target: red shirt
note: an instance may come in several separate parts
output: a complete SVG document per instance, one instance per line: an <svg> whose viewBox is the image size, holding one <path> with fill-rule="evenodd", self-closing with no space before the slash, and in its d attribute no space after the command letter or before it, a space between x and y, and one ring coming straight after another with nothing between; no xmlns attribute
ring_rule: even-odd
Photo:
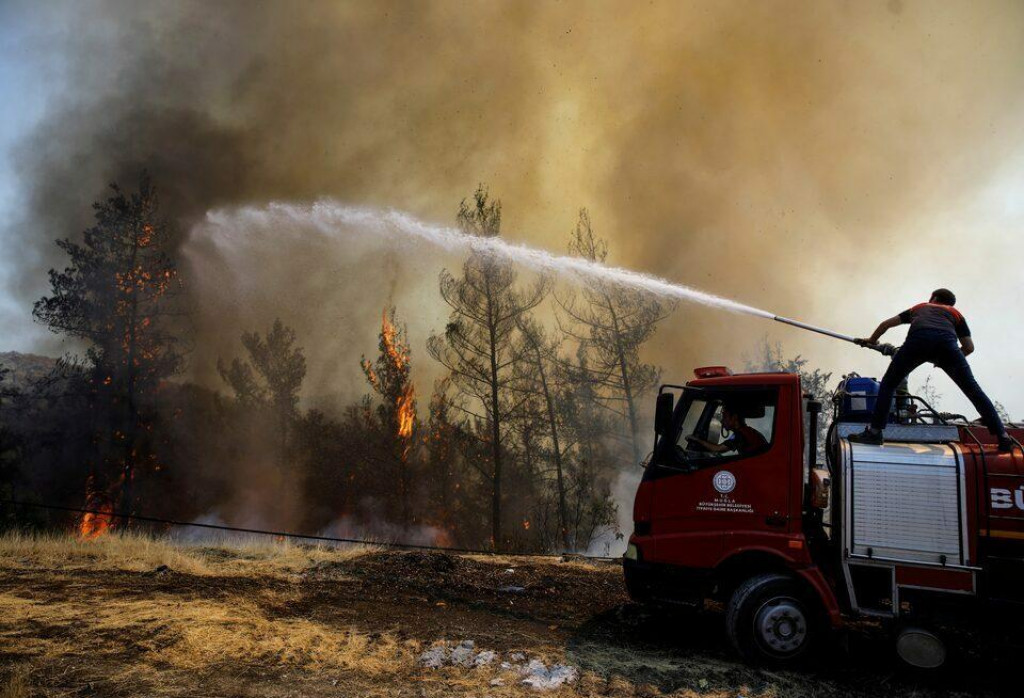
<svg viewBox="0 0 1024 698"><path fill-rule="evenodd" d="M911 325L909 334L922 330L938 330L949 333L958 338L969 337L971 333L965 319L961 313L952 306L934 303L920 303L903 312L898 316L902 323Z"/></svg>
<svg viewBox="0 0 1024 698"><path fill-rule="evenodd" d="M756 452L762 450L768 446L768 442L762 434L751 426L744 424L735 430L733 436L724 443L732 449L736 450L739 454L744 455Z"/></svg>

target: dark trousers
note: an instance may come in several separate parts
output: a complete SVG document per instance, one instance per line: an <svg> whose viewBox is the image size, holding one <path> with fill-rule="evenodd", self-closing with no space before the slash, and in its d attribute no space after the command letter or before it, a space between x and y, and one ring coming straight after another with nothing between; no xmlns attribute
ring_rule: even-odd
<svg viewBox="0 0 1024 698"><path fill-rule="evenodd" d="M973 373L954 336L940 331L920 330L909 335L903 345L894 356L882 380L871 421L872 429L881 430L887 422L894 392L902 381L906 379L913 370L925 363L933 363L944 371L964 393L978 411L984 423L992 434L999 435L1005 433L1005 428L993 404L974 378Z"/></svg>

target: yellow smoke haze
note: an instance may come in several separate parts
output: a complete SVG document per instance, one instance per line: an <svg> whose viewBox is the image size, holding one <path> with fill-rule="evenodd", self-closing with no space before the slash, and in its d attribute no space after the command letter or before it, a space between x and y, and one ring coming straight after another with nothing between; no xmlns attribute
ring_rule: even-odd
<svg viewBox="0 0 1024 698"><path fill-rule="evenodd" d="M1016 337L994 313L1019 297L1006 220L978 202L1009 173L1020 172L1024 70L1024 5L1017 2L889 2L632 2L74 3L40 33L39 44L65 56L60 92L44 122L18 152L31 196L28 248L21 289L27 299L43 294L52 238L73 234L88 222L89 206L113 177L127 184L147 165L186 229L209 208L327 196L351 203L398 208L431 221L451 223L459 201L483 181L504 204L503 228L512 240L563 253L578 207L589 207L597 232L611 241L611 261L850 334L868 334L875 324L945 284L957 291L977 336L983 386L1010 378L1009 352L993 348ZM280 317L298 329L318 391L362 392L358 357L374 351L381 309L391 299L409 326L415 370L429 377L423 339L447 317L436 291L437 271L459 260L407 252L265 245L231 252L186 244L186 278L192 279L199 339L192 369L199 379L214 383L213 360L239 352L238 333ZM695 363L741 362L765 333L827 368L879 374L885 363L864 351L755 320L682 305L650 346L650 359L666 367L666 378L684 381ZM1024 413L1024 399L998 393L993 396Z"/></svg>

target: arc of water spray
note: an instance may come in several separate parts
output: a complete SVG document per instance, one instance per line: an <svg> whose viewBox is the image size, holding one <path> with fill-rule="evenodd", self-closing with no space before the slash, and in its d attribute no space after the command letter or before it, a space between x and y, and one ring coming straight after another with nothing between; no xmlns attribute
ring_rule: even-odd
<svg viewBox="0 0 1024 698"><path fill-rule="evenodd" d="M608 266L583 258L552 254L546 251L511 243L499 237L481 237L468 235L457 229L427 223L401 211L349 206L329 200L322 200L311 204L271 203L264 207L245 207L232 211L218 210L207 213L207 225L217 228L236 229L247 224L271 227L290 224L315 228L327 235L336 235L340 230L353 229L378 232L391 237L399 234L419 240L451 252L471 251L492 254L538 271L571 275L583 281L595 280L644 291L660 297L678 299L728 311L773 320L799 328L850 342L857 342L853 337L780 316L764 310L688 286L631 270Z"/></svg>

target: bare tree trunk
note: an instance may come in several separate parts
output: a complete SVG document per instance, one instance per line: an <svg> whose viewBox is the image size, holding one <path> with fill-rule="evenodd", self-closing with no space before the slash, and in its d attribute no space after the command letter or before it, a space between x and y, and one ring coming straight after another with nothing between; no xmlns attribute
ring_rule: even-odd
<svg viewBox="0 0 1024 698"><path fill-rule="evenodd" d="M126 403L127 415L124 431L125 443L123 469L123 482L119 497L126 505L129 512L133 510L133 490L134 468L137 434L138 408L136 395L137 381L135 361L137 345L138 301L138 289L131 289L131 309L128 320L127 374L127 388ZM137 231L133 236L133 243L130 264L131 273L135 273L139 245ZM114 507L120 503L115 501Z"/></svg>
<svg viewBox="0 0 1024 698"><path fill-rule="evenodd" d="M623 387L623 396L626 403L629 423L631 445L635 464L639 463L643 457L640 451L638 432L638 421L629 372L629 368L622 342L622 335L618 317L613 304L609 298L609 307L613 322L616 353Z"/></svg>
<svg viewBox="0 0 1024 698"><path fill-rule="evenodd" d="M491 431L493 471L492 490L492 545L495 550L499 550L501 546L501 494L502 460L501 445L499 387L496 323L492 301L490 282L489 277L486 283L490 370L491 414Z"/></svg>
<svg viewBox="0 0 1024 698"><path fill-rule="evenodd" d="M288 408L282 404L279 408L279 431L280 435L279 450L278 469L281 474L286 473L287 447L288 425Z"/></svg>
<svg viewBox="0 0 1024 698"><path fill-rule="evenodd" d="M408 450L401 463L402 470L400 474L400 489L401 524L403 528L408 528L412 522L410 499L411 482L410 467L408 460Z"/></svg>
<svg viewBox="0 0 1024 698"><path fill-rule="evenodd" d="M493 469L492 506L492 528L493 546L497 551L501 545L501 490L502 468L502 456L500 440L500 426L499 405L496 361L492 360L491 405L491 417L492 427L491 432Z"/></svg>
<svg viewBox="0 0 1024 698"><path fill-rule="evenodd" d="M558 494L559 522L563 547L567 551L572 549L569 531L566 497L563 470L563 461L559 438L554 401L550 392L543 360L537 339L531 332L524 332L533 349L539 378L545 403L548 421L552 442L553 457L556 470L556 479Z"/></svg>

